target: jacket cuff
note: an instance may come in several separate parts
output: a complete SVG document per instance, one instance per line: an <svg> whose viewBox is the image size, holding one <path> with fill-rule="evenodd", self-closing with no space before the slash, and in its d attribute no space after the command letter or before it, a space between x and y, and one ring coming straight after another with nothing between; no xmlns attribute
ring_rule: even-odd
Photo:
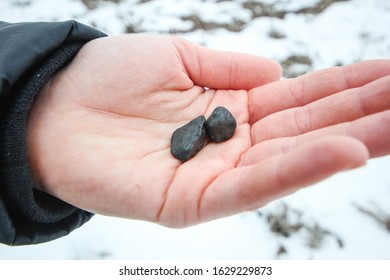
<svg viewBox="0 0 390 280"><path fill-rule="evenodd" d="M45 193L32 188L35 183L28 163L26 139L26 126L28 115L35 97L51 76L72 60L85 42L73 42L60 47L40 66L36 67L29 73L25 73L26 80L15 87L12 95L2 116L3 128L1 139L0 177L2 182L0 208L0 215L1 223L4 228L0 232L0 242L12 245L31 244L45 242L65 235L74 229L80 226L91 218L92 214L77 208ZM4 232L8 233L4 237Z"/></svg>

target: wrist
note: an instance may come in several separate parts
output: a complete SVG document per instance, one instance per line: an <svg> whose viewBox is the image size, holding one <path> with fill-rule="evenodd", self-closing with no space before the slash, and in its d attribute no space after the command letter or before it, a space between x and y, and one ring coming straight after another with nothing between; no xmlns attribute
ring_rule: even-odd
<svg viewBox="0 0 390 280"><path fill-rule="evenodd" d="M32 175L32 177L36 183L33 188L43 191L45 191L41 184L43 181L43 171L44 165L42 164L44 151L44 142L43 144L45 130L44 126L45 122L45 106L50 106L47 98L49 94L52 79L50 79L45 85L38 93L30 110L27 121L26 130L26 138L27 154L28 162Z"/></svg>

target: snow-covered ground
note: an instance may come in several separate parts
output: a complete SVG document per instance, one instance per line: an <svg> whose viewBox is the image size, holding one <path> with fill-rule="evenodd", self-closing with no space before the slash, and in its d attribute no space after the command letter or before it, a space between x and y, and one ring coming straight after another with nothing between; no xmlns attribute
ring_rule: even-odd
<svg viewBox="0 0 390 280"><path fill-rule="evenodd" d="M272 203L256 212L249 212L185 229L170 229L144 222L97 216L88 223L68 236L45 244L12 248L0 244L0 259L277 259L390 259L390 224L387 230L384 221L390 223L390 156L369 161L367 166L334 176L318 184ZM295 1L247 0L224 1L210 0L140 0L136 1L70 0L3 0L0 4L0 20L13 22L24 21L54 21L74 19L97 28L111 35L128 32L173 33L212 48L245 52L266 56L275 59L283 64L286 77L296 76L302 73L336 65L348 64L360 60L390 57L390 0L356 0L342 1L308 0ZM335 2L323 10L324 4Z"/></svg>

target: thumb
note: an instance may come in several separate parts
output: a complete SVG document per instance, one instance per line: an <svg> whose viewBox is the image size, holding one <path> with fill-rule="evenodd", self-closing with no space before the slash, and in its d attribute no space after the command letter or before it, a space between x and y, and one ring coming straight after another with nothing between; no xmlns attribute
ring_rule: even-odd
<svg viewBox="0 0 390 280"><path fill-rule="evenodd" d="M218 51L206 48L189 42L180 38L174 38L173 42L178 51L185 69L191 80L197 85L217 89L242 89L247 90L280 79L281 75L281 68L279 64L269 59L253 55L231 52Z"/></svg>

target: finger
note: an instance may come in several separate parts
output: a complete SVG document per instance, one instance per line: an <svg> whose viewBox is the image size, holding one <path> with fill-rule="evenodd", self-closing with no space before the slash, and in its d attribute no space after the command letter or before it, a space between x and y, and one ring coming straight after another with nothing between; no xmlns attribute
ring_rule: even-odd
<svg viewBox="0 0 390 280"><path fill-rule="evenodd" d="M213 50L193 44L180 38L174 38L173 41L178 51L186 71L191 80L197 85L217 89L243 89L247 90L281 78L281 69L280 65L273 61L265 58L252 55L229 52L225 52Z"/></svg>
<svg viewBox="0 0 390 280"><path fill-rule="evenodd" d="M200 206L199 215L201 220L220 217L237 213L243 211L252 210L262 206L274 199L292 192L298 189L320 181L336 173L363 165L368 158L368 153L366 147L360 142L352 138L337 136L325 137L308 143L299 147L288 153L265 160L253 165L238 168L229 171L218 177L208 188L203 195Z"/></svg>
<svg viewBox="0 0 390 280"><path fill-rule="evenodd" d="M294 136L324 127L348 121L352 121L364 116L390 109L390 76L386 76L362 87L347 90L316 101L303 106L289 109L270 115L256 122L252 127L252 137L254 144L266 140L279 137Z"/></svg>
<svg viewBox="0 0 390 280"><path fill-rule="evenodd" d="M390 60L372 60L357 63L342 67L335 67L313 72L296 78L276 82L251 90L249 94L251 121L253 123L264 117L276 112L290 108L305 105L314 101L344 90L351 88L360 87L375 80L385 76L390 75Z"/></svg>
<svg viewBox="0 0 390 280"><path fill-rule="evenodd" d="M383 112L372 115L350 122L343 123L310 132L305 134L292 137L286 137L268 140L253 146L243 155L239 165L243 166L255 164L260 161L271 157L289 152L299 146L324 136L331 135L350 136L364 143L368 150L371 158L383 156L390 154L390 110L388 110Z"/></svg>

